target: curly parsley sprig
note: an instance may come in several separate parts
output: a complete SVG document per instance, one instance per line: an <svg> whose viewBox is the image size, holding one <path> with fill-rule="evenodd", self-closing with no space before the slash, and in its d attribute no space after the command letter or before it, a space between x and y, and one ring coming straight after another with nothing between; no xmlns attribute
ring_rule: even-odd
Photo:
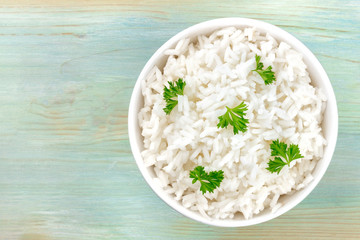
<svg viewBox="0 0 360 240"><path fill-rule="evenodd" d="M268 85L276 81L275 77L275 73L272 70L272 66L267 66L269 67L264 70L263 69L264 66L262 62L260 62L261 57L257 55L255 56L256 62L256 68L257 69L251 70L256 72L261 76L265 83L265 85Z"/></svg>
<svg viewBox="0 0 360 240"><path fill-rule="evenodd" d="M247 124L249 123L248 119L244 118L245 114L245 111L247 111L247 107L245 103L243 101L241 104L233 108L230 108L226 106L227 110L225 114L221 116L218 117L219 121L217 125L218 128L226 128L229 124L233 126L233 131L235 136L239 131L244 132L248 131L247 130Z"/></svg>
<svg viewBox="0 0 360 240"><path fill-rule="evenodd" d="M292 144L291 143L288 149L286 144L282 142L280 142L278 138L277 140L272 142L272 144L270 144L271 152L271 156L277 156L273 159L275 160L270 160L268 163L268 168L265 168L268 170L272 173L276 172L278 175L282 169L287 164L290 168L290 162L296 159L303 158L303 157L300 152L298 145ZM285 161L282 160L283 157Z"/></svg>
<svg viewBox="0 0 360 240"><path fill-rule="evenodd" d="M184 79L179 78L177 82L175 82L175 84L169 81L168 80L169 87L168 89L165 85L164 90L163 97L166 102L166 107L164 108L163 109L166 114L169 115L173 108L178 104L178 100L172 99L175 98L179 95L183 95L184 87L186 86L186 82L182 80Z"/></svg>
<svg viewBox="0 0 360 240"><path fill-rule="evenodd" d="M216 171L211 171L209 174L204 171L204 167L202 166L197 166L194 170L190 171L190 178L193 178L192 184L194 184L198 180L201 184L200 191L204 194L205 194L207 190L208 192L212 193L216 188L220 186L220 184L224 178L224 173L222 170Z"/></svg>

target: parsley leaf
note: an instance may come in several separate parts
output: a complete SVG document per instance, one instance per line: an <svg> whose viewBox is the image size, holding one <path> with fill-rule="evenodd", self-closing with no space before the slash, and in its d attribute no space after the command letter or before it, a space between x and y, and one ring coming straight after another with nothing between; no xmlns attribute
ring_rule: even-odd
<svg viewBox="0 0 360 240"><path fill-rule="evenodd" d="M217 125L218 128L226 128L229 124L233 126L233 131L235 135L240 131L242 132L246 132L247 128L247 123L249 123L248 119L244 118L245 114L244 112L247 110L247 106L243 101L241 104L233 108L230 108L226 106L227 110L225 114L221 116L218 117L219 121L220 121Z"/></svg>
<svg viewBox="0 0 360 240"><path fill-rule="evenodd" d="M287 164L290 168L290 162L296 159L303 158L303 157L300 152L298 145L292 144L291 143L288 149L286 144L282 142L280 142L278 138L277 140L272 142L272 144L270 144L271 152L271 156L278 156L268 162L268 168L265 168L268 170L272 173L276 172L278 175L282 169ZM283 157L285 161L282 160ZM282 158L278 157L281 156Z"/></svg>
<svg viewBox="0 0 360 240"><path fill-rule="evenodd" d="M274 82L272 81L276 81L275 77L275 73L272 70L272 66L269 66L267 69L263 70L264 65L262 64L264 63L260 62L261 57L257 55L255 56L256 62L256 68L257 69L251 70L256 72L261 76L265 83L265 85L269 85L270 84Z"/></svg>
<svg viewBox="0 0 360 240"><path fill-rule="evenodd" d="M200 190L204 195L207 191L211 193L213 192L215 188L220 186L220 184L224 178L224 173L222 170L216 171L211 171L209 174L204 171L204 167L202 166L197 166L194 170L190 171L190 178L193 178L192 184L194 184L198 180L201 184Z"/></svg>
<svg viewBox="0 0 360 240"><path fill-rule="evenodd" d="M283 162L281 158L279 157L275 157L274 160L270 160L268 163L268 168L265 168L268 170L272 173L276 172L278 175L281 170L287 163Z"/></svg>
<svg viewBox="0 0 360 240"><path fill-rule="evenodd" d="M177 82L175 82L175 84L169 81L168 80L169 87L168 89L165 85L164 90L163 97L166 102L166 107L164 108L163 109L166 114L169 115L173 108L178 104L178 100L174 100L173 98L175 98L179 95L183 95L184 88L186 84L187 83L182 80L184 79L179 78Z"/></svg>

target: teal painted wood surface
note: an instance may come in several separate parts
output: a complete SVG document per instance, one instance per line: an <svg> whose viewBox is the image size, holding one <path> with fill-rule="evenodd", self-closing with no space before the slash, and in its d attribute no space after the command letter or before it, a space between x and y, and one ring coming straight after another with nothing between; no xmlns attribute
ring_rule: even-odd
<svg viewBox="0 0 360 240"><path fill-rule="evenodd" d="M188 0L177 3L162 1L58 1L47 0L30 3L24 0L0 3L0 239L42 240L57 239L225 239L360 239L360 50L360 1L323 0L267 1L262 0L242 1L218 1ZM333 160L326 174L316 189L296 208L274 220L251 227L227 229L209 226L187 219L163 203L150 189L140 175L131 153L127 133L127 111L132 88L143 66L156 49L177 32L196 23L214 18L235 16L254 18L272 23L295 35L313 51L325 68L334 87L339 109L339 137Z"/></svg>

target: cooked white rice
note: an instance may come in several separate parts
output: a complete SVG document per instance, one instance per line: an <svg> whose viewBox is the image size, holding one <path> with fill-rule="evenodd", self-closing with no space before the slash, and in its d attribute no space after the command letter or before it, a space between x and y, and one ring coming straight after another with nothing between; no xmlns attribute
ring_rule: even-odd
<svg viewBox="0 0 360 240"><path fill-rule="evenodd" d="M175 48L167 50L165 54L169 55L166 65L162 70L154 67L142 85L142 93L144 97L144 106L139 113L139 121L144 139L144 150L142 156L146 165L153 167L156 175L154 181L162 187L164 191L180 202L185 207L198 212L207 217L219 219L232 218L240 213L247 219L267 208L275 211L282 206L278 200L281 195L289 194L306 186L313 180L312 172L317 162L323 155L323 149L326 142L322 134L321 124L326 98L321 90L311 85L311 80L301 55L284 42L279 42L269 35L260 33L253 28L239 29L230 27L216 31L209 36L199 35L194 43L187 39L181 39ZM278 175L267 170L271 152L270 145L276 139L287 143L298 144L303 158L291 162L291 167L285 166ZM245 133L233 134L233 128L229 125L227 129L217 128L218 117L226 112L225 106L235 107L243 101L249 106L246 116L249 120L248 129ZM200 182L193 184L188 173L199 165L205 166L205 172L224 170L224 179L214 193L202 194L199 190ZM163 98L163 87L168 86L167 81L176 81L182 77L186 83L184 95L178 97L178 104L168 116L164 113L165 102ZM276 77L276 82L266 86L260 75L250 70L256 69L255 54L259 55L266 69L271 64Z"/></svg>

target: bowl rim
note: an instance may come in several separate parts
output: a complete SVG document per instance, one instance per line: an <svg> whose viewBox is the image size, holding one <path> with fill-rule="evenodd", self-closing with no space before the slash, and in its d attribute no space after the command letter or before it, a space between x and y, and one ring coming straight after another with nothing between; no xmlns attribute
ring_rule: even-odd
<svg viewBox="0 0 360 240"><path fill-rule="evenodd" d="M129 106L128 117L128 131L130 146L137 165L144 179L157 196L176 211L189 218L206 224L221 227L241 227L253 225L268 221L277 217L287 212L296 206L308 196L319 183L326 171L330 163L335 149L338 132L338 112L335 95L330 81L323 67L315 56L302 42L286 31L272 24L254 19L233 17L235 18L219 18L206 21L193 25L179 32L164 43L151 57L147 62L141 72L137 80L132 93ZM153 183L152 178L144 164L137 141L137 135L141 135L140 129L138 121L138 111L134 111L140 105L138 97L141 92L141 82L147 75L151 68L155 65L157 59L161 57L163 52L178 42L180 39L191 36L200 35L199 30L213 28L213 30L204 30L211 33L217 29L228 27L228 26L245 27L254 27L257 29L265 29L276 39L280 38L273 35L282 36L285 40L284 41L294 48L294 45L302 51L303 57L308 59L321 76L322 81L326 88L328 95L326 106L331 106L331 134L325 147L324 156L320 161L325 161L318 175L304 188L298 191L300 195L288 204L284 204L281 208L274 213L270 213L263 216L255 215L251 218L242 220L230 219L208 219L195 212L184 207L163 191L160 187Z"/></svg>

